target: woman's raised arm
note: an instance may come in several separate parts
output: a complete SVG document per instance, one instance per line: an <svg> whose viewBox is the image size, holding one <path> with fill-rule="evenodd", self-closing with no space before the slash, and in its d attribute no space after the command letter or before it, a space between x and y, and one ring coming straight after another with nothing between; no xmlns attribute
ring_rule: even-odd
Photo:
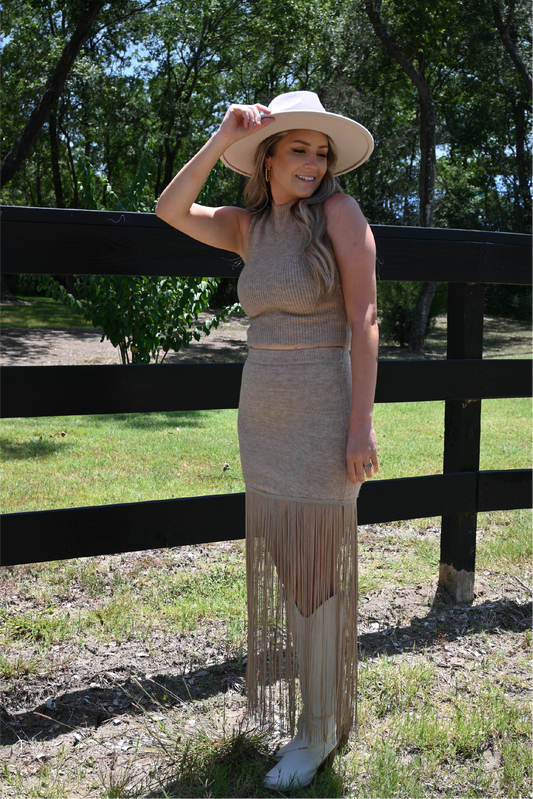
<svg viewBox="0 0 533 799"><path fill-rule="evenodd" d="M195 203L203 185L213 167L231 144L255 132L274 120L268 118L269 111L263 104L247 105L232 105L228 110L220 127L207 143L179 172L161 194L155 211L156 215L174 227L194 238L207 244L244 255L244 247L249 221L249 211L231 206L212 208Z"/></svg>

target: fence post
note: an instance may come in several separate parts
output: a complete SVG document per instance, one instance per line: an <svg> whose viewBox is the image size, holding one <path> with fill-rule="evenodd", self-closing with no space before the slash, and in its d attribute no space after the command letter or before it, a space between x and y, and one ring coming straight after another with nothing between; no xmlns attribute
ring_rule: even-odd
<svg viewBox="0 0 533 799"><path fill-rule="evenodd" d="M472 602L474 595L477 513L466 513L442 517L439 583L445 587L457 602ZM483 352L483 330L484 284L450 283L448 289L447 354L448 359L481 359ZM445 404L445 425L443 473L453 473L479 470L481 419L481 400L477 399L447 400Z"/></svg>

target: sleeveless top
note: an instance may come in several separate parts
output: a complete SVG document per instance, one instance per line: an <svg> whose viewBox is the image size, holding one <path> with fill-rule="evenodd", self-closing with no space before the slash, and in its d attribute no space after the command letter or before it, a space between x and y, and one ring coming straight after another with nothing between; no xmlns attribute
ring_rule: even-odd
<svg viewBox="0 0 533 799"><path fill-rule="evenodd" d="M273 205L266 211L253 217L247 236L247 259L238 281L238 298L250 321L247 337L249 346L288 345L302 345L310 347L322 345L348 347L351 336L340 278L329 295L319 291L304 255L304 236L290 212L291 204L280 206Z"/></svg>

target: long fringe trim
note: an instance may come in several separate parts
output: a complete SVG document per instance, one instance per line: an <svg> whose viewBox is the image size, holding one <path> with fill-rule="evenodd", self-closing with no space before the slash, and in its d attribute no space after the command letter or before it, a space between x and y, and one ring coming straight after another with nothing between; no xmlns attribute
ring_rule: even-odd
<svg viewBox="0 0 533 799"><path fill-rule="evenodd" d="M246 532L248 608L247 698L249 714L261 725L294 735L298 713L305 707L307 714L306 736L313 741L326 739L331 732L327 719L334 713L339 741L346 741L356 716L357 672L357 523L355 502L318 501L274 496L247 487L246 496Z"/></svg>

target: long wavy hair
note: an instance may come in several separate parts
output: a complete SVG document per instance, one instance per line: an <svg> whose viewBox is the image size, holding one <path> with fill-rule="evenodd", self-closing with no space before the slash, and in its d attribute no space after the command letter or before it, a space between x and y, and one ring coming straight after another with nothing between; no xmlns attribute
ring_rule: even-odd
<svg viewBox="0 0 533 799"><path fill-rule="evenodd" d="M322 204L335 193L343 192L333 172L337 157L333 143L328 136L327 170L318 188L311 197L298 200L291 206L291 213L305 236L304 252L319 292L331 293L338 281L338 272L331 244L327 232L327 219ZM248 208L253 214L265 211L272 203L270 187L265 178L264 162L267 157L274 155L277 143L291 131L283 131L268 137L260 143L254 155L254 168L244 193Z"/></svg>

